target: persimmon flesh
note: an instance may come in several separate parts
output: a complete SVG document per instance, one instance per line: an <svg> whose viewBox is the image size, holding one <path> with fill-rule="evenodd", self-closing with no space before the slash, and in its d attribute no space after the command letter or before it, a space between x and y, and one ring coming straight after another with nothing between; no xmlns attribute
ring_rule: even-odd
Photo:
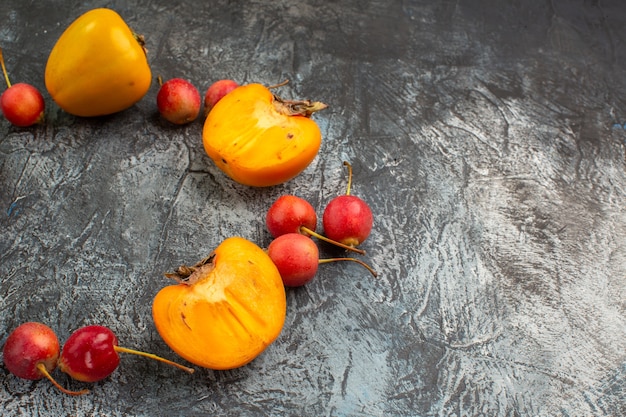
<svg viewBox="0 0 626 417"><path fill-rule="evenodd" d="M182 266L175 273L167 275L178 280L178 284L165 287L158 292L153 303L153 317L157 330L167 345L181 357L198 366L218 370L233 369L247 364L259 355L278 337L284 324L286 312L286 300L284 286L278 270L265 251L252 242L240 237L232 237L223 241L208 258L191 267Z"/></svg>
<svg viewBox="0 0 626 417"><path fill-rule="evenodd" d="M221 170L234 180L245 185L261 187L276 185L287 181L298 175L313 161L319 150L321 143L321 133L319 127L310 117L314 112L326 108L325 104L318 102L284 100L275 95L265 86L253 83L237 87L222 98L210 111L205 121L203 132L203 144L208 155Z"/></svg>

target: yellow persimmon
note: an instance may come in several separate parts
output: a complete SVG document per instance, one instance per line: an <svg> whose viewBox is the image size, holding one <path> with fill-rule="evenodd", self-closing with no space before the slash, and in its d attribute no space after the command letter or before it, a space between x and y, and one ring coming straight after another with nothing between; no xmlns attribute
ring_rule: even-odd
<svg viewBox="0 0 626 417"><path fill-rule="evenodd" d="M110 9L98 8L87 12L79 17L63 32L50 53L45 70L45 85L52 98L62 109L71 114L84 117L112 114L128 108L145 96L151 84L151 73L142 39L131 30L119 14Z"/></svg>
<svg viewBox="0 0 626 417"><path fill-rule="evenodd" d="M248 84L234 89L220 100L211 110L206 118L203 130L203 142L205 150L209 156L219 168L234 180L242 184L259 187L276 185L291 179L300 173L313 161L319 150L321 143L321 133L319 127L310 117L313 112L326 108L325 104L318 102L284 100L275 95L266 87L260 84Z"/></svg>
<svg viewBox="0 0 626 417"><path fill-rule="evenodd" d="M286 312L286 300L284 286L278 270L265 251L252 242L240 237L232 237L223 241L208 258L191 267L182 266L174 273L166 275L179 281L178 285L172 285L162 288L154 298L152 309L154 322L158 332L169 347L186 360L202 367L219 370L236 368L247 364L265 350L279 335L284 324Z"/></svg>

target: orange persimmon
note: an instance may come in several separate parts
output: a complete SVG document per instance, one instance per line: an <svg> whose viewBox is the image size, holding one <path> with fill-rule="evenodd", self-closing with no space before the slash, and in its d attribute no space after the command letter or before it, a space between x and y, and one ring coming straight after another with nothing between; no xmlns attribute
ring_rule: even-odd
<svg viewBox="0 0 626 417"><path fill-rule="evenodd" d="M266 87L260 84L248 84L236 88L221 99L211 110L206 118L203 130L203 143L206 152L218 167L235 181L246 185L262 187L276 185L291 179L300 173L313 161L319 150L321 143L321 134L319 126L309 117L316 111L326 108L325 104L308 100L296 101L284 100L274 94Z"/></svg>
<svg viewBox="0 0 626 417"><path fill-rule="evenodd" d="M279 272L265 251L252 242L240 237L232 237L223 241L210 256L191 267L181 266L177 272L165 275L176 280L180 283L162 288L154 298L152 309L154 322L158 332L169 347L186 360L199 366L217 370L237 368L250 362L262 352L278 337L284 324L286 312L286 299L284 287Z"/></svg>
<svg viewBox="0 0 626 417"><path fill-rule="evenodd" d="M151 73L142 39L130 29L120 15L111 9L97 8L83 14L67 27L51 50L45 70L45 85L52 98L62 109L71 114L84 117L106 115L118 112L131 106L145 96L151 84Z"/></svg>

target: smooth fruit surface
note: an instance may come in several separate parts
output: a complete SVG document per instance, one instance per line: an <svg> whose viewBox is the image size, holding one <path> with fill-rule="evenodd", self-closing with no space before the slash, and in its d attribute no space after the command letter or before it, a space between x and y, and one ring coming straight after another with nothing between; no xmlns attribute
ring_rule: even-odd
<svg viewBox="0 0 626 417"><path fill-rule="evenodd" d="M0 98L0 106L3 114L8 121L14 125L20 127L26 127L31 126L42 121L44 117L45 104L43 96L34 86L24 83L18 83L13 85L5 91Z"/></svg>
<svg viewBox="0 0 626 417"><path fill-rule="evenodd" d="M31 380L38 380L45 376L37 367L38 364L43 364L48 372L52 372L56 368L59 355L60 347L58 339L53 330L44 324L36 322L26 322L17 327L8 337L3 348L3 358L6 368L13 374L20 378Z"/></svg>
<svg viewBox="0 0 626 417"><path fill-rule="evenodd" d="M327 237L349 246L357 246L365 240L369 235L371 231L373 223L373 215L371 210L367 204L360 198L352 195L343 195L335 198L326 206L323 215L322 220L324 231Z"/></svg>
<svg viewBox="0 0 626 417"><path fill-rule="evenodd" d="M196 119L200 111L201 105L201 98L199 92L193 84L186 80L179 78L174 78L165 82L160 88L157 95L157 106L160 113L165 119L172 123L181 125L189 123Z"/></svg>
<svg viewBox="0 0 626 417"><path fill-rule="evenodd" d="M105 8L98 8L87 12L75 20L62 34L50 53L45 70L45 85L54 100L65 112L79 116L97 116L111 114L128 108L145 96L151 84L151 72L142 43L117 12Z"/></svg>
<svg viewBox="0 0 626 417"><path fill-rule="evenodd" d="M301 228L304 227L309 230L315 231L317 224L317 216L314 207L307 201L299 197L292 195L282 195L270 207L266 215L266 225L271 235L275 238L288 233L301 233Z"/></svg>
<svg viewBox="0 0 626 417"><path fill-rule="evenodd" d="M92 325L80 328L73 332L64 344L58 364L60 370L68 374L74 379L85 382L93 382L98 381L107 377L118 367L120 360L119 355L113 347L118 345L118 340L114 333L106 327L98 325Z"/></svg>
<svg viewBox="0 0 626 417"><path fill-rule="evenodd" d="M321 143L321 133L319 127L309 116L315 111L323 109L326 105L315 102L302 102L298 105L279 99L261 84L248 84L235 89L221 99L208 114L203 129L203 141L205 150L217 166L235 181L246 185L262 187L275 185L288 181L304 170L313 160L317 154Z"/></svg>
<svg viewBox="0 0 626 417"><path fill-rule="evenodd" d="M297 233L288 233L280 236L272 241L268 247L268 254L278 269L284 284L290 287L295 287L304 285L312 280L315 276L317 272L319 263L319 251L316 245L310 237Z"/></svg>
<svg viewBox="0 0 626 417"><path fill-rule="evenodd" d="M210 256L193 267L180 267L177 273L167 275L179 277L179 284L165 287L158 292L154 299L152 309L155 326L166 344L184 359L199 366L212 369L231 369L245 365L266 349L279 335L283 327L286 313L286 300L284 286L278 270L267 254L255 244L241 237L232 237L223 241Z"/></svg>

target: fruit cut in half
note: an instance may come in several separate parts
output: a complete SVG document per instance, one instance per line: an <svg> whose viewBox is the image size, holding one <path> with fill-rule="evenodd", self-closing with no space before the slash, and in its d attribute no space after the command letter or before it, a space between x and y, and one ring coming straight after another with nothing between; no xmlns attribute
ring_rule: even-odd
<svg viewBox="0 0 626 417"><path fill-rule="evenodd" d="M186 360L201 367L218 370L233 369L249 363L267 348L279 335L284 324L286 313L286 300L284 287L279 272L265 251L252 242L240 237L232 237L223 241L208 258L191 267L181 266L177 271L166 276L179 280L178 284L165 287L158 292L153 301L153 318L158 332L169 347Z"/></svg>
<svg viewBox="0 0 626 417"><path fill-rule="evenodd" d="M222 171L234 180L245 185L261 187L276 185L287 181L298 175L313 161L319 150L321 143L321 133L319 127L310 117L314 112L327 108L325 104L318 102L284 100L275 95L265 86L258 84L248 84L234 89L217 102L208 114L203 129L203 142L206 153Z"/></svg>

